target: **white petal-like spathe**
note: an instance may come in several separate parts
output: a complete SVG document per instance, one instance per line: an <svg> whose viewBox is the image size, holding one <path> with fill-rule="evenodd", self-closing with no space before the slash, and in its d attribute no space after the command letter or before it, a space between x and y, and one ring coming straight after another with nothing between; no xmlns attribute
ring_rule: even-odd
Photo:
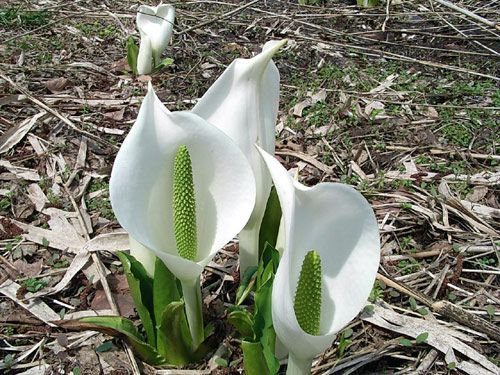
<svg viewBox="0 0 500 375"><path fill-rule="evenodd" d="M147 36L141 37L138 55L137 60L137 74L142 75L151 73L152 69L153 60L152 56L151 39Z"/></svg>
<svg viewBox="0 0 500 375"><path fill-rule="evenodd" d="M268 152L274 154L275 140L275 126L277 117L279 100L279 72L271 58L285 44L287 40L267 42L261 53L250 59L239 58L233 61L194 107L192 111L220 129L234 140L247 157L252 167L256 182L256 202L254 210L248 223L240 234L240 261L241 273L248 266L257 265L259 230L272 183L268 171L254 146L255 143Z"/></svg>
<svg viewBox="0 0 500 375"><path fill-rule="evenodd" d="M147 248L143 245L137 241L131 236L129 236L130 253L137 261L141 263L150 277L154 276L156 257L153 251Z"/></svg>
<svg viewBox="0 0 500 375"><path fill-rule="evenodd" d="M260 150L271 174L278 193L283 213L285 230L285 249L278 268L273 287L272 300L273 323L277 335L295 357L309 360L329 347L332 343L336 334L361 311L372 289L380 259L380 245L377 221L370 205L362 195L350 186L336 183L321 183L311 188L306 187L293 179L276 159L264 151ZM321 257L323 282L320 336L309 335L300 328L296 318L293 303L300 272L305 255L310 250L316 250Z"/></svg>
<svg viewBox="0 0 500 375"><path fill-rule="evenodd" d="M141 5L138 10L136 21L142 40L145 36L150 38L155 64L159 64L161 54L166 48L171 39L175 17L175 9L172 5L161 4L155 7L145 5Z"/></svg>
<svg viewBox="0 0 500 375"><path fill-rule="evenodd" d="M189 112L169 112L157 97L150 86L142 104L136 121L117 155L110 179L110 199L117 219L133 238L160 257L174 274L180 280L192 280L200 275L204 267L218 250L235 236L245 224L253 208L255 196L255 184L250 165L243 154L230 138L198 116ZM173 164L179 145L185 145L191 155L196 202L198 253L194 262L180 257L177 252L174 233L172 205L173 193Z"/></svg>

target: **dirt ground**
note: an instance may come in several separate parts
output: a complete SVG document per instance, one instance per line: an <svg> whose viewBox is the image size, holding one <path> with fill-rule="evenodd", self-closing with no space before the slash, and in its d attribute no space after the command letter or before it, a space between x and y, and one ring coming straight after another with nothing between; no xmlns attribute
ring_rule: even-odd
<svg viewBox="0 0 500 375"><path fill-rule="evenodd" d="M350 1L308 1L314 5L300 6L294 1L181 1L174 4L177 11L173 42L164 55L174 58L174 64L150 76L133 77L127 66L125 41L131 34L138 40L135 20L137 1L2 1L0 12L0 372L32 374L115 374L143 373L174 374L242 374L242 357L235 331L225 320L225 307L233 302L238 283L237 244L230 244L209 264L202 280L207 321L215 321L222 340L216 352L205 361L182 372L151 367L134 358L122 340L91 331L76 332L56 326L51 321L74 318L97 311L115 313L137 319L120 263L113 252L127 243L109 205L108 181L116 152L135 119L149 79L170 111L190 109L234 58L249 57L258 52L265 41L287 38L289 42L274 59L281 73L281 92L276 155L288 169L295 168L304 185L333 180L355 186L371 202L380 225L382 254L378 278L370 297L370 307L339 334L331 348L313 362L313 374L498 374L500 346L499 231L500 226L499 83L500 29L493 24L499 20L500 3L484 0L458 0L453 3L472 12L467 14L432 0L419 1L393 0L371 9L360 8Z"/></svg>

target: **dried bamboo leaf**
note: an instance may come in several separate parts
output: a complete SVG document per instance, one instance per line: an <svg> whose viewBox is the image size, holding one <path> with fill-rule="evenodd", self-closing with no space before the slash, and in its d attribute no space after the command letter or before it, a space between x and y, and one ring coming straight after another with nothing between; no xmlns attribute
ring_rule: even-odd
<svg viewBox="0 0 500 375"><path fill-rule="evenodd" d="M31 293L27 293L26 296L29 300L20 300L17 296L18 291L21 287L20 285L11 280L7 280L2 284L0 286L0 293L4 295L9 298L15 302L20 306L27 310L36 317L47 324L52 327L56 327L57 326L50 321L55 321L60 319L59 315L40 299L29 299Z"/></svg>
<svg viewBox="0 0 500 375"><path fill-rule="evenodd" d="M32 117L24 120L22 122L6 131L5 133L0 136L0 154L4 153L8 151L14 147L17 143L21 141L32 128L36 123L39 120L44 117L48 113L43 110L38 113Z"/></svg>
<svg viewBox="0 0 500 375"><path fill-rule="evenodd" d="M495 375L499 373L500 369L492 363L484 356L471 347L464 343L473 341L469 336L442 325L436 322L403 315L378 305L374 305L374 310L371 316L362 317L362 319L380 327L414 338L424 332L428 332L428 337L426 343L444 354L448 353L450 349L457 351L475 362L475 363L465 361L457 362L457 368L471 375Z"/></svg>

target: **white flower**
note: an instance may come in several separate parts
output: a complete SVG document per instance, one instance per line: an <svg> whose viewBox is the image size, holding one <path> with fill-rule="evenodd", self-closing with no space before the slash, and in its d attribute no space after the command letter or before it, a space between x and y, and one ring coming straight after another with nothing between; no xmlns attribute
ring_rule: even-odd
<svg viewBox="0 0 500 375"><path fill-rule="evenodd" d="M286 40L267 42L261 53L250 59L239 58L233 61L194 107L192 111L200 116L221 130L233 139L247 157L252 167L256 183L256 200L255 207L248 223L240 234L240 272L244 272L247 267L258 263L258 241L260 225L272 184L269 174L253 144L257 144L269 153L274 153L275 141L275 127L277 116L279 100L279 73L271 58L285 44Z"/></svg>
<svg viewBox="0 0 500 375"><path fill-rule="evenodd" d="M259 148L259 150L269 169L279 197L284 220L285 240L284 251L274 280L272 296L272 311L274 328L278 337L290 352L288 374L309 373L312 359L331 345L336 334L356 316L363 307L373 286L380 259L380 245L377 221L370 205L359 192L347 185L335 183L322 183L310 188L295 181L275 158ZM294 300L300 273L305 254L314 249L320 256L322 268L322 294L320 328L320 335L309 335L298 324L294 308Z"/></svg>
<svg viewBox="0 0 500 375"><path fill-rule="evenodd" d="M169 112L160 101L150 86L135 123L120 149L115 160L110 181L110 199L117 219L135 240L155 252L179 279L192 279L200 275L204 267L218 250L234 237L247 221L254 204L255 185L249 164L240 150L225 134L191 112ZM186 145L191 156L196 197L196 211L198 227L198 255L194 262L178 257L174 236L172 199L173 179L172 171L174 159L179 145Z"/></svg>
<svg viewBox="0 0 500 375"><path fill-rule="evenodd" d="M182 283L188 319L195 346L203 340L203 330L201 314L201 299L199 278L204 268L219 249L232 239L246 223L253 209L255 200L255 182L251 168L246 158L238 147L228 136L192 112L169 112L157 97L150 85L141 107L136 121L117 154L110 179L110 199L115 215L122 226L132 236L131 245L134 255L144 262L150 274L152 264L146 260L152 256L139 254L151 251L164 262L169 269ZM173 173L174 159L180 146L185 146L190 154L196 209L196 255L192 261L179 256L174 227L173 191Z"/></svg>
<svg viewBox="0 0 500 375"><path fill-rule="evenodd" d="M153 68L160 63L161 55L166 48L171 39L175 17L175 10L172 5L161 4L155 7L145 5L141 5L138 10L136 21L141 37L138 59L138 67L137 65L138 74L149 74Z"/></svg>

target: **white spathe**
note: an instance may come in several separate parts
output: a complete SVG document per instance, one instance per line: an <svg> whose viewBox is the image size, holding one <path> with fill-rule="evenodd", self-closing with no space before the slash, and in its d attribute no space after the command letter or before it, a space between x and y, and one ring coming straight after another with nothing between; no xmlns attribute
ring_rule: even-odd
<svg viewBox="0 0 500 375"><path fill-rule="evenodd" d="M152 71L153 66L151 42L150 38L147 36L143 36L145 37L141 37L140 45L137 60L137 72L139 75L148 74Z"/></svg>
<svg viewBox="0 0 500 375"><path fill-rule="evenodd" d="M171 39L175 17L175 7L165 4L161 4L155 7L144 5L139 6L136 19L136 23L140 33L141 41L139 51L139 56L146 55L146 49L149 53L149 58L151 60L149 71L140 69L146 65L139 65L140 59L138 57L138 74L149 74L154 66L159 64L161 55L166 48ZM145 38L149 38L149 43L144 43Z"/></svg>
<svg viewBox="0 0 500 375"><path fill-rule="evenodd" d="M157 97L150 84L148 92L143 101L136 121L117 154L110 179L110 199L115 214L122 227L143 247L135 246L135 252L149 249L164 262L173 274L182 281L191 281L196 279L217 251L234 237L246 223L254 206L255 196L255 183L250 165L238 146L225 134L192 112L169 112ZM172 204L173 194L173 166L176 153L180 145L185 145L190 153L195 187L198 252L195 261L184 259L178 255L175 241Z"/></svg>
<svg viewBox="0 0 500 375"><path fill-rule="evenodd" d="M240 272L244 272L248 266L257 265L258 261L258 240L260 226L272 184L270 176L254 145L257 144L269 153L274 154L275 142L275 126L277 117L279 101L279 84L280 78L278 70L272 60L273 55L288 41L270 41L265 44L262 52L254 57L249 59L238 58L233 61L194 107L192 111L200 116L221 130L234 140L249 160L255 177L256 185L256 201L254 210L246 226L240 233Z"/></svg>
<svg viewBox="0 0 500 375"><path fill-rule="evenodd" d="M272 296L272 312L274 328L279 339L288 349L294 362L310 361L313 357L327 349L332 343L336 334L352 320L363 308L372 288L378 268L380 257L380 241L377 221L370 205L362 195L350 186L336 183L322 183L310 188L305 186L294 180L280 163L271 155L260 149L259 150L269 169L279 197L284 220L285 239L284 250L274 281ZM303 331L298 324L293 306L299 275L305 255L311 250L317 251L321 257L322 269L322 304L320 330L320 335L314 336Z"/></svg>
<svg viewBox="0 0 500 375"><path fill-rule="evenodd" d="M131 236L129 236L130 253L137 261L141 263L146 271L150 277L154 276L156 257L154 252L143 245L137 241Z"/></svg>

